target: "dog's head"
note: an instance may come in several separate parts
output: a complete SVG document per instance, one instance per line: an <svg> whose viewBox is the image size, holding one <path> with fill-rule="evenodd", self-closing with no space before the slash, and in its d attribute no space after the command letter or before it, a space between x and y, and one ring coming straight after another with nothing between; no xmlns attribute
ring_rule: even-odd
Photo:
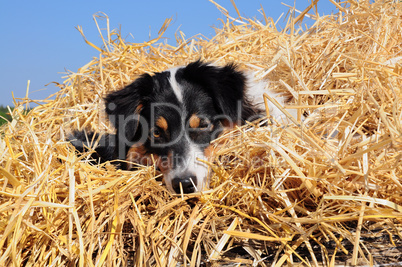
<svg viewBox="0 0 402 267"><path fill-rule="evenodd" d="M106 98L106 110L117 131L117 158L140 164L148 164L152 157L162 172L167 186L171 191L189 193L202 190L207 182L208 167L201 160L207 160L210 142L219 136L223 129L223 125L231 125L238 124L257 115L256 111L248 101L245 94L246 78L233 64L219 67L197 61L186 66L173 69L151 75L145 74L123 89L109 94Z"/></svg>

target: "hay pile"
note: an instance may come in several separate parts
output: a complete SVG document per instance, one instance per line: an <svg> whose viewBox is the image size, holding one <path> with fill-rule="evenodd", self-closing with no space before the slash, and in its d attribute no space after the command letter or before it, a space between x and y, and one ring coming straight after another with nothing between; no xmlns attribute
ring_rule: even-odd
<svg viewBox="0 0 402 267"><path fill-rule="evenodd" d="M278 32L272 19L266 17L264 22L241 18L236 22L228 18L210 41L197 35L189 39L178 35L176 46L165 44L158 39L142 44L126 43L116 31L101 32L104 46L100 48L88 43L99 50L99 56L66 78L54 100L47 100L27 114L23 112L24 105L32 100L22 99L12 114L13 120L1 129L0 156L0 266L113 266L142 265L175 266L179 263L197 266L203 263L219 264L232 262L260 266L292 264L313 265L394 263L401 261L402 179L402 5L399 1L379 1L375 2L348 0L346 8L332 1L339 9L339 14L322 17L311 15L317 22L304 31L298 25L308 10L294 18L290 18L286 29ZM101 167L87 164L88 155L78 155L65 140L65 135L72 129L90 128L100 131L113 131L102 112L102 98L107 92L119 89L144 72L155 72L191 62L200 58L222 64L235 61L241 68L257 72L259 78L269 78L274 91L293 96L292 106L310 114L303 125L267 125L250 124L219 140L220 148L211 167L214 171L209 191L197 195L173 196L163 186L159 173L151 166L132 172L117 170L109 163Z"/></svg>

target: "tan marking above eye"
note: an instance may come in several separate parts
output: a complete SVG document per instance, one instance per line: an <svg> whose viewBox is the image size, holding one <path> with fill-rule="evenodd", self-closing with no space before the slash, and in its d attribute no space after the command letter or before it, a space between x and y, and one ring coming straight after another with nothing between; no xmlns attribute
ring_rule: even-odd
<svg viewBox="0 0 402 267"><path fill-rule="evenodd" d="M166 131L168 128L168 124L165 118L161 116L156 120L156 125L162 129L162 130Z"/></svg>
<svg viewBox="0 0 402 267"><path fill-rule="evenodd" d="M194 114L190 117L189 122L189 124L191 128L198 128L200 124L200 118L195 114Z"/></svg>
<svg viewBox="0 0 402 267"><path fill-rule="evenodd" d="M142 111L143 106L144 105L140 104L136 107L135 112L136 113L140 113L141 109Z"/></svg>

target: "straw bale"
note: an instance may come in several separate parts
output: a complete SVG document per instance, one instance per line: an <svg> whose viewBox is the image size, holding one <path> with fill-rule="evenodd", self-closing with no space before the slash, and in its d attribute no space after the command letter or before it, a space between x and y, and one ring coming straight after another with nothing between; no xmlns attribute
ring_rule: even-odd
<svg viewBox="0 0 402 267"><path fill-rule="evenodd" d="M85 38L87 43L99 51L99 55L77 71L68 73L55 98L42 101L28 113L24 112L25 105L33 101L27 98L17 101L11 122L1 128L0 159L0 266L139 266L152 265L165 266L234 263L260 266L292 264L313 265L396 263L401 262L402 182L402 6L401 1L361 1L349 0L342 4L332 1L338 8L338 14L326 16L311 13L317 1L296 17L290 17L284 30L279 30L271 18L265 17L263 22L245 18L232 19L222 7L217 6L228 16L211 40L199 35L187 39L180 31L175 45L164 43L161 38L170 21L165 22L157 39L144 43L131 43L124 41L118 31L100 30L103 46L99 48ZM178 196L170 194L163 185L162 178L153 166L140 168L136 171L118 171L109 162L100 166L89 164L88 154L79 155L65 139L72 129L90 129L100 132L114 132L105 118L102 99L107 92L118 90L144 72L152 73L200 59L219 63L236 62L244 70L254 71L259 79L270 79L270 88L291 98L289 105L301 111L295 124L284 125L278 122L252 122L225 135L215 142L217 148L214 160L208 163L213 171L210 190L199 194ZM307 13L316 21L312 26L302 28L301 23ZM302 124L300 119L303 114L308 116ZM96 14L96 21L104 16Z"/></svg>

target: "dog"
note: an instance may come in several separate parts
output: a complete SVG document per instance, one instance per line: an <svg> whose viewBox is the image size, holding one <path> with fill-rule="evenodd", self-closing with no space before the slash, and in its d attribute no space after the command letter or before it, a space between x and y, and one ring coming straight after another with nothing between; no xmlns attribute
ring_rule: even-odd
<svg viewBox="0 0 402 267"><path fill-rule="evenodd" d="M198 60L185 66L173 68L162 72L142 75L129 85L120 90L108 94L105 98L106 110L109 120L116 129L116 134L101 135L83 131L73 133L70 141L81 153L91 147L94 140L99 140L93 150L92 158L97 162L118 161L120 168L129 170L139 165L147 165L155 163L158 169L162 172L166 186L172 193L193 193L205 189L208 185L208 167L205 163L209 158L211 151L211 142L219 136L227 128L232 128L266 115L262 96L265 92L276 98L280 104L284 104L284 98L265 89L266 84L253 82L250 76L239 70L235 64L228 64L224 66L218 66ZM277 119L284 114L274 105L269 104L270 114Z"/></svg>

